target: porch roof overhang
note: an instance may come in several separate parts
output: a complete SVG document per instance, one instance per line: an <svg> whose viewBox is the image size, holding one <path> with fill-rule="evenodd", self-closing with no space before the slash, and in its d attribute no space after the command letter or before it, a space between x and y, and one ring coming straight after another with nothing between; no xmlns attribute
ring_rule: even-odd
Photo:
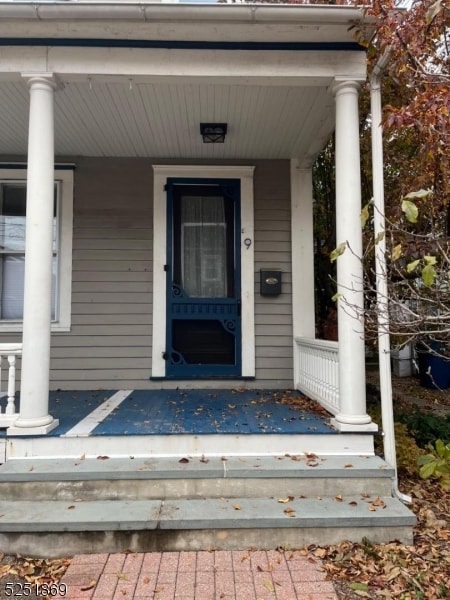
<svg viewBox="0 0 450 600"><path fill-rule="evenodd" d="M25 156L27 147L28 76L51 72L59 83L55 98L55 151L58 156L119 156L173 159L242 160L297 157L309 164L324 145L334 127L333 97L329 90L333 82L346 79L364 81L366 77L365 52L355 42L351 29L355 27L370 36L370 23L365 23L363 10L347 7L299 5L218 4L214 5L174 4L127 1L78 1L34 2L0 2L0 121L2 125L0 156ZM227 122L228 134L224 144L202 144L199 122Z"/></svg>

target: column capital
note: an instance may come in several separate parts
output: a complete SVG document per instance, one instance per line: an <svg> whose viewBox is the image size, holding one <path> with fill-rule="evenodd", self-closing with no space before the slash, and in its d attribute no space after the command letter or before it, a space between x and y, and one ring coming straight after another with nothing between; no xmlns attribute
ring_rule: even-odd
<svg viewBox="0 0 450 600"><path fill-rule="evenodd" d="M26 80L29 87L35 88L41 86L42 86L42 89L63 89L64 85L57 75L51 72L39 72L29 73L23 72L25 73L21 73L22 78Z"/></svg>
<svg viewBox="0 0 450 600"><path fill-rule="evenodd" d="M361 87L361 83L357 81L347 79L335 78L333 83L330 88L331 91L335 97L343 93L354 93L358 94Z"/></svg>

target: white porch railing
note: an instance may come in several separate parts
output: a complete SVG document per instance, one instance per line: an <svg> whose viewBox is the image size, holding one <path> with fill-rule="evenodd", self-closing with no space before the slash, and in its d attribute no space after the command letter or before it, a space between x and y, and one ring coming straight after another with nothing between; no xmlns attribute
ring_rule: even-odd
<svg viewBox="0 0 450 600"><path fill-rule="evenodd" d="M2 343L0 346L0 382L2 381L1 376L1 372L5 357L8 364L8 383L6 392L0 392L0 401L6 396L6 404L3 411L3 401L0 405L0 428L8 427L12 425L20 414L16 410L15 402L16 380L16 359L22 355L22 343Z"/></svg>
<svg viewBox="0 0 450 600"><path fill-rule="evenodd" d="M295 341L296 345L296 388L317 402L335 416L339 411L339 383L338 360L338 342L296 337Z"/></svg>

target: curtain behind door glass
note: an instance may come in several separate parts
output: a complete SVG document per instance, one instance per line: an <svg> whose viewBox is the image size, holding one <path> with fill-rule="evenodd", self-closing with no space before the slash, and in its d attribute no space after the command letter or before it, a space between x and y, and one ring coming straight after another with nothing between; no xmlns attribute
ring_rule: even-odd
<svg viewBox="0 0 450 600"><path fill-rule="evenodd" d="M181 221L182 285L186 293L192 297L210 298L227 296L227 263L226 240L226 225L224 205L224 199L220 197L206 197L185 196L181 197Z"/></svg>

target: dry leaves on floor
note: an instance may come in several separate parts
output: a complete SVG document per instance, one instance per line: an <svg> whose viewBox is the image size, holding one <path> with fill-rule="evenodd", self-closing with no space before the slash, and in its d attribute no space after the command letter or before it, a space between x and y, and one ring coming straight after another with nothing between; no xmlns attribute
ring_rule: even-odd
<svg viewBox="0 0 450 600"><path fill-rule="evenodd" d="M26 558L15 555L5 555L0 552L0 597L3 598L3 590L5 582L26 582L33 585L51 584L59 582L65 573L71 561L71 558L53 559L40 559ZM18 585L17 590L23 589Z"/></svg>
<svg viewBox="0 0 450 600"><path fill-rule="evenodd" d="M444 492L437 482L417 480L409 480L402 485L413 497L412 509L416 514L418 521L414 531L414 546L407 546L396 542L385 544L372 544L368 539L359 544L347 542L323 548L309 547L308 550L324 561L324 567L342 599L351 600L358 598L413 600L437 600L443 598L450 598L450 493Z"/></svg>

